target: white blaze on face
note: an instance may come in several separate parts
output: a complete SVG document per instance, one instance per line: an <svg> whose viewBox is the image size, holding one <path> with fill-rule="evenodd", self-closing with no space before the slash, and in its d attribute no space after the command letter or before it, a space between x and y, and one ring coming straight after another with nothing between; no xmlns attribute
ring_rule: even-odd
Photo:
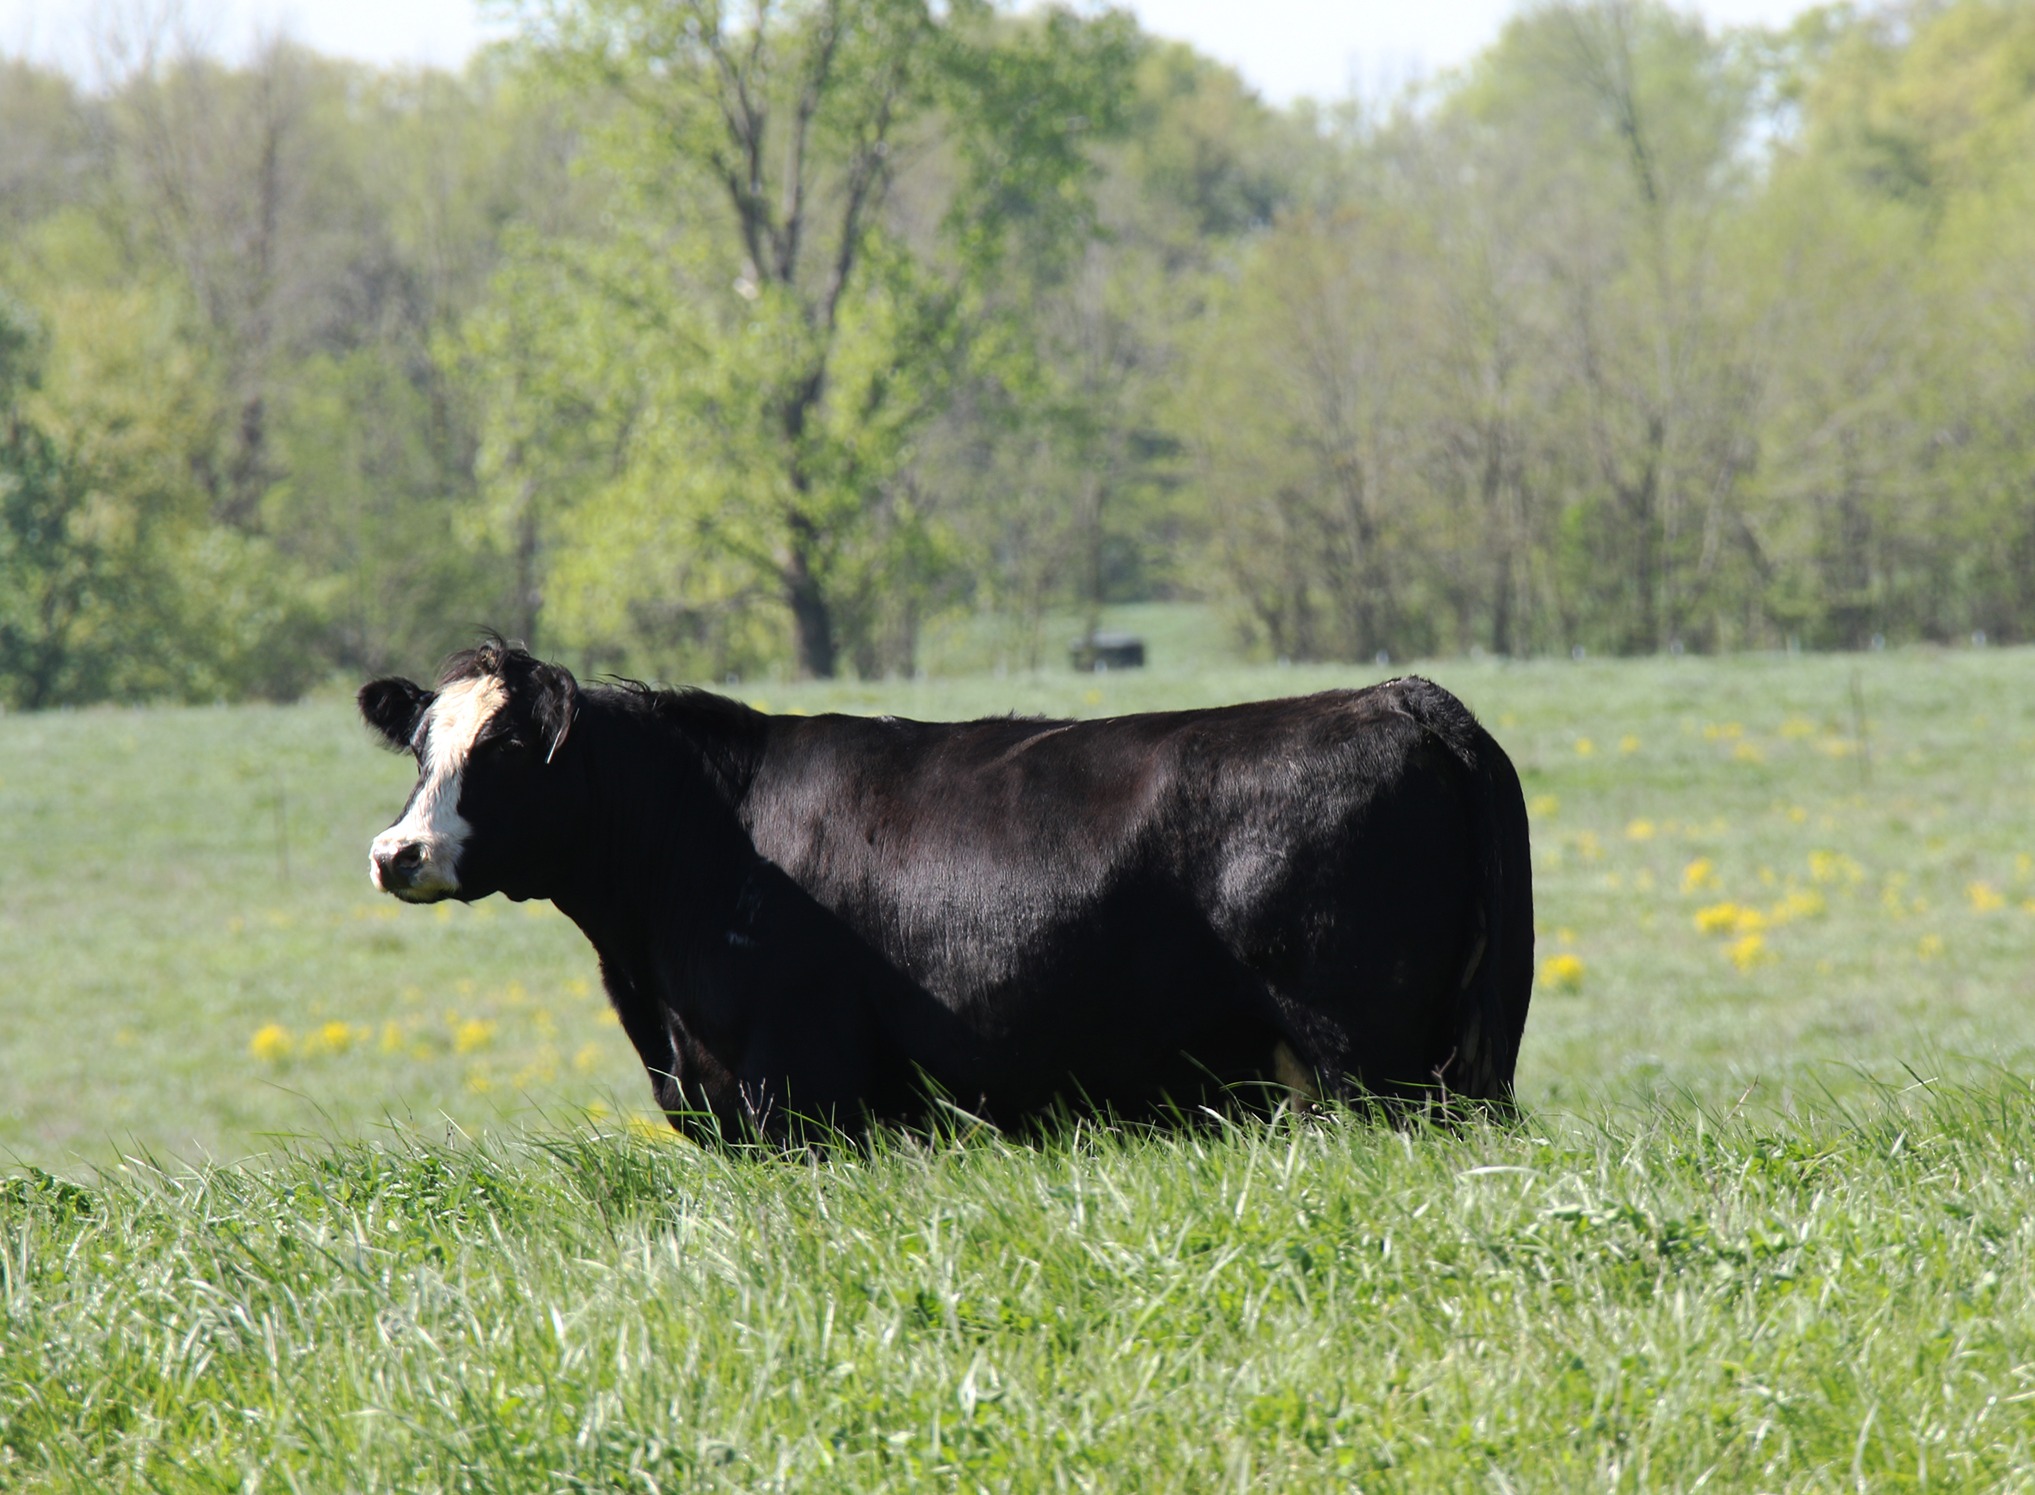
<svg viewBox="0 0 2035 1495"><path fill-rule="evenodd" d="M471 827L458 812L463 771L479 736L507 698L500 679L486 675L447 686L433 699L425 723L425 748L419 784L402 819L376 838L371 848L371 878L382 889L381 862L409 845L417 847L422 859L415 882L392 891L411 901L445 896L457 891L457 861Z"/></svg>

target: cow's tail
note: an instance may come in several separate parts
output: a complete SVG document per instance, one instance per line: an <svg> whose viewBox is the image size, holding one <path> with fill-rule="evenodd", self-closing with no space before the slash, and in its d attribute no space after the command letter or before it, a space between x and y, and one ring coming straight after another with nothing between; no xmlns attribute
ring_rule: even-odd
<svg viewBox="0 0 2035 1495"><path fill-rule="evenodd" d="M1529 831L1522 787L1510 758L1456 697L1428 680L1408 677L1389 683L1403 709L1447 744L1469 771L1472 788L1469 810L1478 884L1476 935L1483 943L1466 959L1455 1023L1454 1049L1436 1077L1450 1094L1511 1110L1516 1062L1531 995L1534 970L1534 933Z"/></svg>

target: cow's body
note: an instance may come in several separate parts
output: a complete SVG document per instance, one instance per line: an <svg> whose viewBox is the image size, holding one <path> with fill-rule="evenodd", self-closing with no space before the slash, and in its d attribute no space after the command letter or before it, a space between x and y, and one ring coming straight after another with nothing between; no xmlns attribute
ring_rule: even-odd
<svg viewBox="0 0 2035 1495"><path fill-rule="evenodd" d="M1285 701L1081 722L1000 719L952 724L841 717L771 717L706 693L577 686L565 673L493 644L455 659L435 696L395 681L362 690L363 712L394 741L417 747L425 773L404 820L376 841L375 880L402 897L549 897L594 943L611 998L673 1121L730 1135L923 1116L931 1091L1002 1123L1032 1118L1061 1100L1133 1113L1279 1094L1369 1092L1397 1102L1463 1097L1507 1103L1532 977L1532 921L1525 813L1510 762L1451 695L1418 679Z"/></svg>

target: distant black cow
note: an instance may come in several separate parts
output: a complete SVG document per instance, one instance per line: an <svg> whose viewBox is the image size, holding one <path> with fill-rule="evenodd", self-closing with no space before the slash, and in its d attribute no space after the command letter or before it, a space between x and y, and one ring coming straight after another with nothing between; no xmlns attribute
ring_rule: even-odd
<svg viewBox="0 0 2035 1495"><path fill-rule="evenodd" d="M708 1134L794 1136L809 1119L840 1130L927 1115L933 1094L1006 1125L1066 1104L1148 1116L1206 1104L1264 1106L1270 1097L1371 1094L1397 1107L1459 1097L1508 1105L1533 969L1527 819L1511 762L1453 695L1418 677L1295 699L1088 721L997 718L963 723L767 714L702 691L580 684L565 670L496 641L451 658L434 693L400 678L373 681L358 696L365 719L422 770L402 818L372 843L373 881L403 901L550 898L596 947L608 993L674 1125Z"/></svg>

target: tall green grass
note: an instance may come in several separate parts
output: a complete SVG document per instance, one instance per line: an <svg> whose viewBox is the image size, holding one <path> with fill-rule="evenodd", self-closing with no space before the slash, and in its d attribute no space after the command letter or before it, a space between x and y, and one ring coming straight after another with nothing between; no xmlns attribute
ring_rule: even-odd
<svg viewBox="0 0 2035 1495"><path fill-rule="evenodd" d="M2018 1079L1863 1095L1792 1114L1668 1104L1569 1114L1510 1130L1401 1133L1341 1116L1166 1136L1082 1132L1046 1145L894 1138L822 1161L724 1154L583 1129L461 1143L404 1134L196 1170L133 1159L88 1186L33 1175L9 1182L0 1259L0 1482L12 1488L207 1490L1517 1489L2013 1489L2035 1482L2035 1228L2028 1219L2031 1093Z"/></svg>

